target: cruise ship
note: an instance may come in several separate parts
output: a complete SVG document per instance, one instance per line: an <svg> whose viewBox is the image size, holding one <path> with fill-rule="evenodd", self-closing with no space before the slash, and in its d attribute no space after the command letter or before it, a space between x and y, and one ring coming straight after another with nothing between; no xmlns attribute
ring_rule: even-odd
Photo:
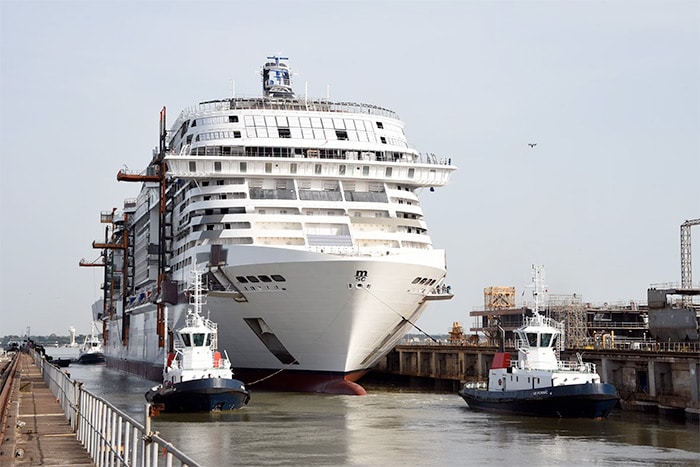
<svg viewBox="0 0 700 467"><path fill-rule="evenodd" d="M229 97L204 102L182 111L168 130L165 107L160 114L159 144L144 171L119 170L117 180L141 184L138 196L101 215L106 237L91 246L101 252L95 261L80 261L81 266L104 267L103 297L93 306L93 319L101 321L107 365L159 381L172 341L170 334L185 321L192 270L204 271L208 291L205 314L219 325L219 346L230 352L235 376L252 389L350 394L366 393L356 381L386 355L418 320L430 302L452 298L446 283L446 252L433 246L419 201L420 193L446 185L454 169L451 159L420 152L410 146L397 113L374 105L307 98L294 94L287 57L273 56L262 67L262 97Z"/></svg>

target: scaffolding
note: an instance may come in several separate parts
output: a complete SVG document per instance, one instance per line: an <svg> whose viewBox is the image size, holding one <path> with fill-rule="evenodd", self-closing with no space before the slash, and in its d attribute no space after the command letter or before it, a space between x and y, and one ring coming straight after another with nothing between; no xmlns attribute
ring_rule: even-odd
<svg viewBox="0 0 700 467"><path fill-rule="evenodd" d="M501 325L501 313L490 313L488 312L511 310L515 308L516 300L515 295L516 291L515 287L505 286L493 286L484 288L484 308L486 312L486 325L483 330L488 342L497 344L501 342L503 338L500 334L499 328Z"/></svg>
<svg viewBox="0 0 700 467"><path fill-rule="evenodd" d="M588 333L586 319L586 311L581 297L576 294L568 295L560 295L550 294L547 307L550 313L551 318L561 323L564 323L564 341L565 347L569 349L576 348L580 348L588 344L590 340Z"/></svg>

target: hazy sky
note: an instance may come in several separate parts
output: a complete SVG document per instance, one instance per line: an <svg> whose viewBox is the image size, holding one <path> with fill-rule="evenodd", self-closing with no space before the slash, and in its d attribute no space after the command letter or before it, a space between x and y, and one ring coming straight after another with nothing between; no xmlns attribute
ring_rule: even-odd
<svg viewBox="0 0 700 467"><path fill-rule="evenodd" d="M181 109L205 100L229 97L234 84L238 95L260 95L259 70L266 56L280 52L289 57L297 93L323 98L329 85L332 100L365 102L392 109L405 121L408 141L420 151L448 157L459 167L449 186L422 194L422 203L434 246L448 250L448 281L456 295L452 301L433 303L417 324L429 333L446 333L454 320L471 327L470 310L483 306L483 288L500 285L522 288L530 283L530 264L544 264L551 293L579 293L589 302L645 301L649 284L680 281L680 223L700 216L700 1L334 1L196 2L178 1L0 1L0 335L22 334L29 325L33 334L67 334L69 325L88 333L91 304L100 296L101 268L78 268L78 260L98 258L90 243L105 236L98 216L137 194L139 186L115 181L119 168L144 169L158 143L158 113L165 104L171 124ZM700 281L700 227L694 228L694 282Z"/></svg>

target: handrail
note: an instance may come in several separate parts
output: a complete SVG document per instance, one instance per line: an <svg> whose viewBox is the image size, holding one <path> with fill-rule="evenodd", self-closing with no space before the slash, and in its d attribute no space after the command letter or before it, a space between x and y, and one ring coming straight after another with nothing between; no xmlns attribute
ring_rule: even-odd
<svg viewBox="0 0 700 467"><path fill-rule="evenodd" d="M700 342L656 342L648 340L626 340L603 346L602 344L595 347L592 343L585 347L581 346L578 348L601 350L614 350L644 352L661 352L684 353L696 353L700 352ZM443 346L448 347L461 346L470 348L491 347L498 347L495 345L486 345L454 344L446 339L433 341L427 339L419 343L413 342L407 342L405 337L398 345L402 347L421 346ZM514 339L505 341L505 348L516 350ZM565 349L571 351L576 349L570 348Z"/></svg>
<svg viewBox="0 0 700 467"><path fill-rule="evenodd" d="M9 413L10 405L8 402L11 393L14 378L19 359L19 350L13 356L11 361L5 371L3 378L2 390L0 393L0 413L0 421L1 425L0 430L0 445L1 447L5 436L6 421Z"/></svg>
<svg viewBox="0 0 700 467"><path fill-rule="evenodd" d="M70 423L71 427L98 467L105 466L131 466L156 467L160 465L200 466L197 462L152 431L150 425L150 404L146 404L145 426L104 399L83 388L82 383L71 379L67 373L46 361L45 357L37 352L32 352L34 360L49 388L56 397Z"/></svg>

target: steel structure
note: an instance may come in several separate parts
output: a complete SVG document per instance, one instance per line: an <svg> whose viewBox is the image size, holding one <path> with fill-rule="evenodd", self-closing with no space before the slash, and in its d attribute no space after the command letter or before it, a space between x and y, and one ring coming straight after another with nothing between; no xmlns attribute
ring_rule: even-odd
<svg viewBox="0 0 700 467"><path fill-rule="evenodd" d="M681 287L685 289L692 288L692 273L691 230L691 226L700 225L700 219L695 219L691 220L686 220L680 227L681 266Z"/></svg>

